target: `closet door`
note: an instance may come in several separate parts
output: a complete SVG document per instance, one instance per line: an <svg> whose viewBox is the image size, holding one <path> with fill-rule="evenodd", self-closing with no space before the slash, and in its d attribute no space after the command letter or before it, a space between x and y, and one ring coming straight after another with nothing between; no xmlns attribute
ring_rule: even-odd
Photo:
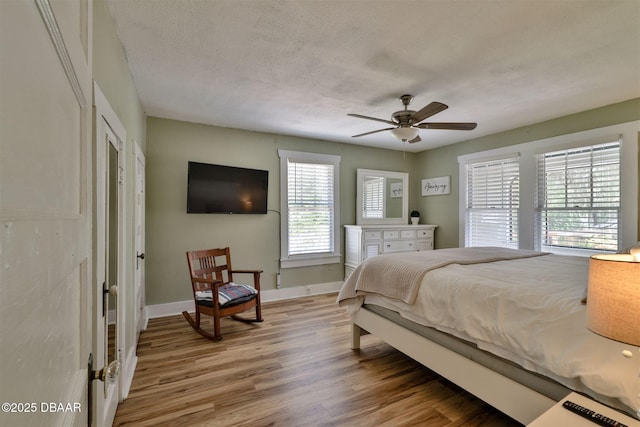
<svg viewBox="0 0 640 427"><path fill-rule="evenodd" d="M30 414L0 412L0 425L87 425L88 361L92 338L91 323L93 307L91 301L92 252L91 165L92 96L91 64L92 4L88 1L23 0L19 1L0 1L0 124L0 220L1 224L0 321L2 340L0 375L1 382L0 397L3 402L34 402L38 406ZM61 411L50 402L70 403Z"/></svg>

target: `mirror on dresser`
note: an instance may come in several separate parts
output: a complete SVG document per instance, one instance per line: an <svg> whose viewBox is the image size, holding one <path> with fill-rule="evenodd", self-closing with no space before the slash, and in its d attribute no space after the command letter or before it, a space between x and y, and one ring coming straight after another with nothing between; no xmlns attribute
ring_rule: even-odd
<svg viewBox="0 0 640 427"><path fill-rule="evenodd" d="M366 169L357 169L356 225L345 225L345 280L367 258L384 254L430 250L434 249L434 231L437 226L428 224L408 225L408 200L409 196L408 179L408 173L372 170Z"/></svg>
<svg viewBox="0 0 640 427"><path fill-rule="evenodd" d="M369 224L408 224L408 200L409 196L408 181L408 173L362 169L357 169L356 225Z"/></svg>

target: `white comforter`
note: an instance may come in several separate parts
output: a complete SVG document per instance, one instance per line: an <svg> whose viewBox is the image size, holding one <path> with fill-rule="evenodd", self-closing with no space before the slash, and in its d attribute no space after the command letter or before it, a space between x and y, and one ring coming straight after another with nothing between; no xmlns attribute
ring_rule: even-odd
<svg viewBox="0 0 640 427"><path fill-rule="evenodd" d="M377 294L366 294L365 303L379 305L399 311L403 316L415 322L435 328L475 343L481 348L517 363L525 368L552 378L572 389L586 393L605 403L633 413L640 407L638 371L640 355L637 350L591 333L586 327L586 306L580 302L586 293L589 258L551 255L470 265L450 265L430 271L424 276L415 303L410 305L396 299L389 299ZM624 348L635 351L633 359L621 356Z"/></svg>

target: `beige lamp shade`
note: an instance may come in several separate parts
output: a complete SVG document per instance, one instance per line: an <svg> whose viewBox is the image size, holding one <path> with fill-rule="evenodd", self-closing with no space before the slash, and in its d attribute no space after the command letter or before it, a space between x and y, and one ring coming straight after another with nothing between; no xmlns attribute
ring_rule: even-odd
<svg viewBox="0 0 640 427"><path fill-rule="evenodd" d="M593 332L611 339L640 347L640 260L629 254L610 255L595 255L590 258L587 305L587 327Z"/></svg>

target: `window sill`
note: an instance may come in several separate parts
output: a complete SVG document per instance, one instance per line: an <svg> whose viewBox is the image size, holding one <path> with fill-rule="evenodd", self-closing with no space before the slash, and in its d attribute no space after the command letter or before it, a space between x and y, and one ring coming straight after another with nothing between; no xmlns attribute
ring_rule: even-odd
<svg viewBox="0 0 640 427"><path fill-rule="evenodd" d="M283 269L310 266L332 264L337 264L341 262L341 254L333 254L326 256L319 256L315 255L309 256L304 257L304 256L292 258L284 259L280 259L280 267Z"/></svg>
<svg viewBox="0 0 640 427"><path fill-rule="evenodd" d="M615 253L615 251L597 250L561 247L542 245L541 252L548 252L559 255L576 256L585 257L589 257L592 255L597 255L605 253Z"/></svg>

